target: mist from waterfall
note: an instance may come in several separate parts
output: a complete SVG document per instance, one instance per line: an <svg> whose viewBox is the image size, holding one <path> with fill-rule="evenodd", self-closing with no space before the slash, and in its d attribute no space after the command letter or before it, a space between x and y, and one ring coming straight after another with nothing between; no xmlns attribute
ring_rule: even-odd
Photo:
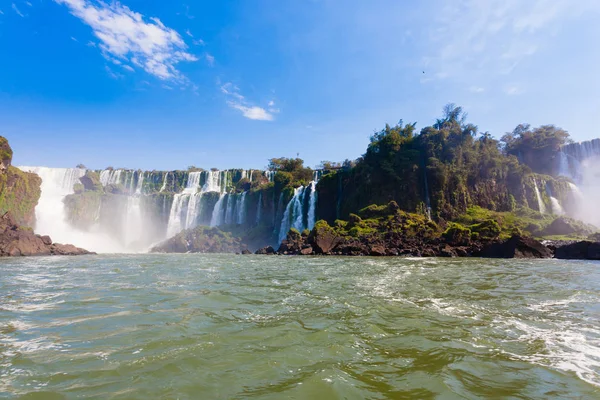
<svg viewBox="0 0 600 400"><path fill-rule="evenodd" d="M572 216L587 223L600 227L600 139L596 139L591 141L570 144L562 147L559 157L559 164L558 169L561 175L568 177L575 183L571 185L572 192L571 201L575 203L570 207Z"/></svg>
<svg viewBox="0 0 600 400"><path fill-rule="evenodd" d="M68 223L63 201L66 196L75 192L73 187L86 172L84 169L70 168L19 167L21 170L37 174L42 179L40 199L35 210L36 216L35 232L42 235L49 235L56 243L71 244L93 251L106 253L123 252L127 249L114 238L107 234L98 232L86 232L75 229ZM107 185L111 179L105 173Z"/></svg>

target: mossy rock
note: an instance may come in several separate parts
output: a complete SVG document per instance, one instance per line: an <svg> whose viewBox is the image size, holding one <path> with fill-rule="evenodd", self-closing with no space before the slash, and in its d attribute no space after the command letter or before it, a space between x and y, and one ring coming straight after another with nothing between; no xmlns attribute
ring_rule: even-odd
<svg viewBox="0 0 600 400"><path fill-rule="evenodd" d="M442 235L445 240L449 243L459 245L467 245L471 239L472 234L472 230L458 223L450 223L447 229Z"/></svg>

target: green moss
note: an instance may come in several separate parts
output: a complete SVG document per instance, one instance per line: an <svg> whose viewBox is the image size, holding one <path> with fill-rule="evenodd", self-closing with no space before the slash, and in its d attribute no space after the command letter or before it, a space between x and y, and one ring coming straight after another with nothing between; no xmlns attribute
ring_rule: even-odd
<svg viewBox="0 0 600 400"><path fill-rule="evenodd" d="M39 200L41 193L41 179L35 174L24 172L10 165L5 173L0 173L0 213L10 212L10 213L18 224L32 227L35 222L35 208Z"/></svg>

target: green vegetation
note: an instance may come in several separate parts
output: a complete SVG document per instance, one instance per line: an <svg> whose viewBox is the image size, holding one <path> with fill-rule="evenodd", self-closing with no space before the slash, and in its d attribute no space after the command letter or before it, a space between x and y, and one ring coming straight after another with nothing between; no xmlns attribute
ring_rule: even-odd
<svg viewBox="0 0 600 400"><path fill-rule="evenodd" d="M551 126L545 126L532 130L527 126L522 126L513 134L504 137L504 142L497 141L487 132L481 133L476 125L467 122L467 117L460 107L450 104L445 107L443 115L436 123L417 132L415 123L404 124L402 120L395 126L386 125L384 129L372 135L367 151L352 168L340 169L324 176L319 183L319 216L331 223L340 218L346 219L351 214L372 204L386 204L393 199L402 210L427 215L440 222L456 220L471 207L477 206L497 212L511 212L521 208L537 208L535 185L542 187L542 199L549 210L551 201L543 188L548 186L559 200L568 194L567 183L548 175L534 175L527 164L520 162L514 154L527 148L539 158L545 149L555 150L569 137L567 132ZM540 158L546 165L550 164L547 158ZM548 174L548 168L537 170Z"/></svg>

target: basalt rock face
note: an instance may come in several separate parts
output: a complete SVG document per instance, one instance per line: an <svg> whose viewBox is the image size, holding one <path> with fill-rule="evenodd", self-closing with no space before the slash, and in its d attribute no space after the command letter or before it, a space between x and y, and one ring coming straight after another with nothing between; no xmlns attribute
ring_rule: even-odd
<svg viewBox="0 0 600 400"><path fill-rule="evenodd" d="M557 247L555 251L555 257L559 259L571 259L594 260L600 260L600 242L584 241L576 242Z"/></svg>
<svg viewBox="0 0 600 400"><path fill-rule="evenodd" d="M247 249L247 246L242 243L240 239L215 227L212 228L201 226L193 229L185 230L151 249L150 252L159 253L240 253Z"/></svg>
<svg viewBox="0 0 600 400"><path fill-rule="evenodd" d="M41 192L41 179L35 174L24 172L12 166L12 151L6 138L0 136L0 214L10 212L16 223L23 226L33 227L35 224L35 208L38 202Z"/></svg>
<svg viewBox="0 0 600 400"><path fill-rule="evenodd" d="M53 243L50 237L37 235L29 228L19 227L9 213L5 213L0 219L0 257L13 256L38 256L61 255L78 255L93 254L83 249L71 245L65 245Z"/></svg>
<svg viewBox="0 0 600 400"><path fill-rule="evenodd" d="M508 240L491 243L483 247L476 255L485 258L552 258L553 254L551 250L535 239L518 236L514 236Z"/></svg>

